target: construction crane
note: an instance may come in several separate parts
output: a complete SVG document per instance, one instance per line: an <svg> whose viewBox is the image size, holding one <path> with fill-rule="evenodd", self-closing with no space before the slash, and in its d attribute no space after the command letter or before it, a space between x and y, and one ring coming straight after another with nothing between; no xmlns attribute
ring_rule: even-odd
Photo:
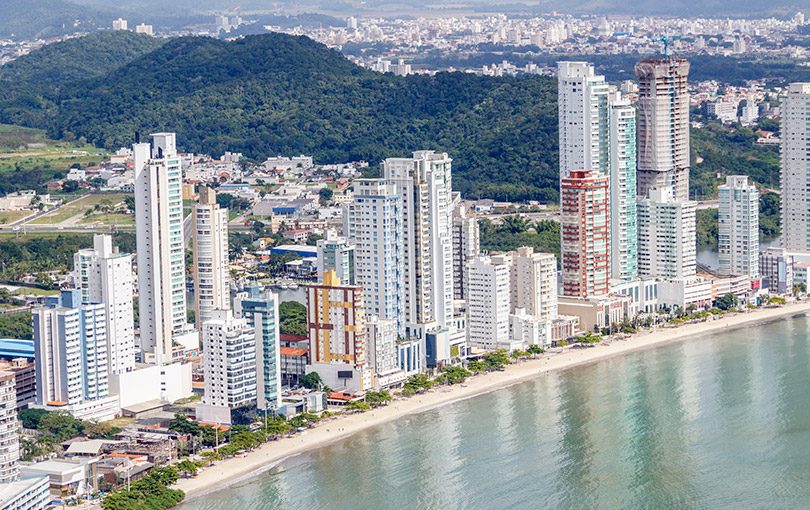
<svg viewBox="0 0 810 510"><path fill-rule="evenodd" d="M663 37L651 40L651 42L664 42L664 58L668 60L668 49L670 41L681 38L679 36L671 37L665 34Z"/></svg>

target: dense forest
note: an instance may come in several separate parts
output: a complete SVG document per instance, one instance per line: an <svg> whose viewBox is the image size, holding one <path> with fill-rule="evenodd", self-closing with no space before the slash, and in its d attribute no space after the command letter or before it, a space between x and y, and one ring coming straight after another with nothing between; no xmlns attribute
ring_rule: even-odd
<svg viewBox="0 0 810 510"><path fill-rule="evenodd" d="M85 138L96 145L112 149L132 143L135 131L176 130L181 147L217 155L229 149L259 160L273 154L312 154L319 163L364 160L374 163L388 157L404 156L417 149L447 150L454 160L454 187L470 197L557 202L557 106L554 80L546 77L504 78L481 77L462 73L401 77L383 75L359 68L338 54L307 38L270 33L229 42L209 38L189 37L172 39L153 52L143 55L100 77L64 82L51 79L0 81L0 122L43 128L55 139ZM60 65L73 71L64 42L53 46L46 58L36 51L14 70L18 76L44 75L40 65ZM64 63L58 64L58 51L65 51ZM90 40L105 45L96 35Z"/></svg>

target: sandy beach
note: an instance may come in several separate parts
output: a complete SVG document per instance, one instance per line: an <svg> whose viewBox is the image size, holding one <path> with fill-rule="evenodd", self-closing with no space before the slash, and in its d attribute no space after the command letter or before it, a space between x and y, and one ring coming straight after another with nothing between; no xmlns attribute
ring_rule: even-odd
<svg viewBox="0 0 810 510"><path fill-rule="evenodd" d="M186 492L186 502L209 492L222 489L267 470L289 457L320 447L347 437L359 431L413 414L537 377L549 371L560 370L629 352L729 329L776 320L810 311L810 301L775 308L755 310L726 317L719 317L709 321L669 328L659 328L652 332L643 332L624 340L582 349L571 349L549 357L545 355L509 366L505 370L477 376L468 380L463 387L456 385L449 391L443 388L407 399L397 400L385 407L341 418L292 437L265 444L253 452L223 461L202 471L197 478L180 479L175 487Z"/></svg>

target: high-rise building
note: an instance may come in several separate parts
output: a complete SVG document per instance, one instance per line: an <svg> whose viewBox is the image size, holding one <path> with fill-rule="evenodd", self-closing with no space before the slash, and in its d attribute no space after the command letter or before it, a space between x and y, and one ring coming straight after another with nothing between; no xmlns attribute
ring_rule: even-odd
<svg viewBox="0 0 810 510"><path fill-rule="evenodd" d="M310 363L307 367L307 373L317 372L326 385L333 389L346 388L352 391L364 391L372 388L372 371L368 365L367 354L363 289L358 286L342 285L334 270L328 270L324 276L322 284L307 285L307 295L309 354Z"/></svg>
<svg viewBox="0 0 810 510"><path fill-rule="evenodd" d="M275 295L270 291L261 292L258 287L253 287L248 290L248 296L239 300L238 308L250 327L254 328L256 351L256 369L257 407L262 410L275 410L281 405L281 364L278 301Z"/></svg>
<svg viewBox="0 0 810 510"><path fill-rule="evenodd" d="M458 202L454 208L453 221L453 275L454 299L467 299L466 290L468 286L468 263L480 252L479 229L478 221L474 213L469 212L467 208Z"/></svg>
<svg viewBox="0 0 810 510"><path fill-rule="evenodd" d="M328 229L325 233L325 238L317 241L317 269L320 281L323 281L323 275L330 269L334 269L338 277L343 282L350 285L355 285L355 246L347 241L346 237L338 236L334 230Z"/></svg>
<svg viewBox="0 0 810 510"><path fill-rule="evenodd" d="M603 295L609 293L610 263L610 235L609 178L601 173L584 170L571 171L569 177L562 179L561 212L561 247L563 292L563 296L584 298Z"/></svg>
<svg viewBox="0 0 810 510"><path fill-rule="evenodd" d="M810 179L810 124L810 110L806 106L810 101L810 83L791 83L782 105L781 144L781 166L780 181L782 194L781 199L781 212L782 246L789 251L798 252L810 252L810 192L807 188L807 184Z"/></svg>
<svg viewBox="0 0 810 510"><path fill-rule="evenodd" d="M153 35L153 26L151 25L147 25L142 23L136 26L136 33L149 35Z"/></svg>
<svg viewBox="0 0 810 510"><path fill-rule="evenodd" d="M695 230L696 212L696 203L692 201L680 201L675 196L675 189L671 186L650 189L648 198L638 198L639 242L639 274L646 278L681 279L692 277L696 274L696 234Z"/></svg>
<svg viewBox="0 0 810 510"><path fill-rule="evenodd" d="M406 376L399 366L397 354L397 333L395 321L388 319L381 319L373 315L366 319L366 344L368 348L368 358L369 366L374 372L374 387L387 387L402 381Z"/></svg>
<svg viewBox="0 0 810 510"><path fill-rule="evenodd" d="M65 290L59 296L47 299L45 307L33 309L33 327L37 390L36 405L50 410L59 409L71 412L76 418L105 420L113 418L120 410L117 397L109 397L105 306L97 303L81 303L81 293L77 290Z"/></svg>
<svg viewBox="0 0 810 510"><path fill-rule="evenodd" d="M718 236L719 268L720 274L737 275L746 275L752 280L759 278L759 199L758 192L755 186L748 183L748 176L727 176L725 184L718 187L719 210L718 215Z"/></svg>
<svg viewBox="0 0 810 510"><path fill-rule="evenodd" d="M523 309L527 315L546 321L550 321L557 318L557 260L553 254L545 253L535 253L532 247L522 247L511 253L511 290L510 313L514 313L518 308Z"/></svg>
<svg viewBox="0 0 810 510"><path fill-rule="evenodd" d="M611 251L611 279L633 280L638 274L637 248L636 181L636 109L617 91L610 93L608 114L609 120L610 185L611 227L610 231Z"/></svg>
<svg viewBox="0 0 810 510"><path fill-rule="evenodd" d="M16 480L19 476L18 462L19 458L19 451L18 422L16 400L15 373L6 371L0 371L0 483L6 483Z"/></svg>
<svg viewBox="0 0 810 510"><path fill-rule="evenodd" d="M355 247L355 270L356 284L363 287L365 308L368 313L396 321L398 334L404 335L404 309L403 252L404 248L403 227L403 204L401 192L396 184L389 180L365 179L355 179L354 184L354 201L348 212L350 221L346 228L347 235Z"/></svg>
<svg viewBox="0 0 810 510"><path fill-rule="evenodd" d="M172 340L186 329L185 275L185 252L184 237L181 159L176 150L175 133L152 134L153 143L135 143L133 149L136 213L136 232L139 302L140 338L142 351L153 354L156 363L162 365L172 362Z"/></svg>
<svg viewBox="0 0 810 510"><path fill-rule="evenodd" d="M198 331L202 330L203 323L212 317L213 310L230 310L230 292L228 234L228 208L222 208L217 204L215 191L207 187L201 187L199 193L199 202L194 205L192 213L195 305L195 318Z"/></svg>
<svg viewBox="0 0 810 510"><path fill-rule="evenodd" d="M644 199L653 187L670 186L675 187L675 198L682 201L689 200L690 131L689 114L690 102L686 84L690 65L686 59L669 57L665 59L644 59L636 64L635 71L639 86L638 107L639 111L638 130L638 168L637 173L638 195Z"/></svg>
<svg viewBox="0 0 810 510"><path fill-rule="evenodd" d="M510 305L510 265L508 256L491 257L485 256L477 256L469 264L469 318L468 322L469 332L469 345L476 348L489 349L501 348L509 345L510 333L509 325Z"/></svg>
<svg viewBox="0 0 810 510"><path fill-rule="evenodd" d="M595 74L593 65L585 62L558 62L559 153L561 181L569 176L572 171L593 170L607 173L609 160L608 131L608 113L607 109L608 87L603 76Z"/></svg>
<svg viewBox="0 0 810 510"><path fill-rule="evenodd" d="M244 318L235 318L230 310L213 310L210 319L203 324L202 337L204 348L204 367L205 389L202 405L197 407L197 418L202 421L217 423L232 423L230 410L254 404L257 396L256 375L256 336L253 329Z"/></svg>
<svg viewBox="0 0 810 510"><path fill-rule="evenodd" d="M115 30L121 30L125 31L128 30L128 25L127 20L121 19L123 18L118 18L117 20L113 20L112 26L114 31Z"/></svg>
<svg viewBox="0 0 810 510"><path fill-rule="evenodd" d="M104 306L106 325L107 355L108 374L118 374L135 370L135 358L132 255L119 252L117 247L112 247L112 238L108 235L94 235L94 248L81 250L74 255L74 280L81 293L82 303L99 303Z"/></svg>
<svg viewBox="0 0 810 510"><path fill-rule="evenodd" d="M761 287L773 293L784 294L792 294L794 283L794 258L784 247L770 247L761 253L759 259L759 273L761 277Z"/></svg>
<svg viewBox="0 0 810 510"><path fill-rule="evenodd" d="M396 184L402 197L403 236L404 246L403 256L404 300L406 329L430 329L432 323L443 329L451 324L453 315L453 204L451 178L451 160L447 154L430 151L416 151L411 158L388 158L381 164L383 179Z"/></svg>

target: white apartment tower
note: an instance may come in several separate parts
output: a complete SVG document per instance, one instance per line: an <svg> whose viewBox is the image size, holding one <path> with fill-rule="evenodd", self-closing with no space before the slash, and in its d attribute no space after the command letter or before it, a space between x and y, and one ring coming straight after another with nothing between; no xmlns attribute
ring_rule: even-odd
<svg viewBox="0 0 810 510"><path fill-rule="evenodd" d="M355 179L354 184L354 202L348 209L348 222L345 228L350 236L349 241L355 245L355 269L356 285L362 286L366 313L376 315L381 318L395 320L399 336L404 335L404 266L403 201L399 185L395 181L372 179Z"/></svg>
<svg viewBox="0 0 810 510"><path fill-rule="evenodd" d="M670 186L650 189L648 198L639 199L638 204L639 234L639 275L646 278L680 279L694 276L696 272L696 239L695 235L696 205L695 201L680 201L675 198L675 189Z"/></svg>
<svg viewBox="0 0 810 510"><path fill-rule="evenodd" d="M736 275L746 275L753 280L759 278L759 199L758 192L755 186L748 183L748 176L727 176L725 184L718 187L719 210L718 214L719 230L718 234L719 270L721 274Z"/></svg>
<svg viewBox="0 0 810 510"><path fill-rule="evenodd" d="M156 362L161 365L170 363L172 359L172 337L184 330L186 326L184 243L181 158L177 155L175 133L152 134L153 143L134 143L133 150L135 187L137 257L140 318L140 342L143 351L154 354Z"/></svg>
<svg viewBox="0 0 810 510"><path fill-rule="evenodd" d="M454 208L453 221L453 275L454 299L467 299L466 290L468 286L468 264L480 251L480 242L479 227L476 215L458 202Z"/></svg>
<svg viewBox="0 0 810 510"><path fill-rule="evenodd" d="M334 230L328 229L325 233L325 238L317 241L317 268L319 280L323 282L323 277L329 269L333 269L341 281L348 285L355 285L355 249L354 245L349 243L346 237L338 236Z"/></svg>
<svg viewBox="0 0 810 510"><path fill-rule="evenodd" d="M607 109L608 87L603 76L595 74L593 65L585 62L558 62L559 149L560 171L560 179L567 178L572 171L583 170L597 170L606 174L608 169L608 116Z"/></svg>
<svg viewBox="0 0 810 510"><path fill-rule="evenodd" d="M522 247L511 253L511 289L510 312L514 312L519 308L524 310L527 315L550 322L552 320L557 318L557 296L558 292L557 277L557 260L553 254L545 253L535 253L532 247Z"/></svg>
<svg viewBox="0 0 810 510"><path fill-rule="evenodd" d="M810 83L791 83L782 105L781 168L780 181L782 193L781 211L782 245L786 250L794 252L810 252L810 192L806 186L810 178Z"/></svg>
<svg viewBox="0 0 810 510"><path fill-rule="evenodd" d="M230 289L228 247L228 210L219 206L216 202L216 193L212 188L202 187L199 192L199 201L193 208L193 243L195 310L195 318L198 331L202 329L202 324L211 318L214 310L230 310Z"/></svg>
<svg viewBox="0 0 810 510"><path fill-rule="evenodd" d="M676 199L684 201L689 199L690 136L689 113L690 102L687 87L687 78L689 70L689 63L685 58L671 58L664 59L644 59L636 64L635 71L639 86L638 107L639 111L638 132L638 195L644 198L653 187L674 186Z"/></svg>
<svg viewBox="0 0 810 510"><path fill-rule="evenodd" d="M113 247L111 235L94 235L94 248L81 250L74 255L74 280L81 293L82 303L98 303L103 305L105 313L107 341L107 362L109 374L121 374L135 369L135 358L132 255L119 252L117 247Z"/></svg>
<svg viewBox="0 0 810 510"><path fill-rule="evenodd" d="M447 327L452 323L453 311L453 203L451 179L451 160L446 153L438 153L431 151L413 152L413 158L388 158L382 164L382 175L385 180L396 183L402 198L403 237L404 245L403 257L405 298L405 323L413 325L436 323L441 327Z"/></svg>
<svg viewBox="0 0 810 510"><path fill-rule="evenodd" d="M0 484L16 480L19 476L18 460L20 451L19 442L17 407L15 385L15 373L10 371L0 371Z"/></svg>
<svg viewBox="0 0 810 510"><path fill-rule="evenodd" d="M636 110L629 101L621 97L621 92L612 91L609 98L608 116L609 120L610 187L611 263L611 275L613 279L631 280L638 276L637 244L636 183Z"/></svg>
<svg viewBox="0 0 810 510"><path fill-rule="evenodd" d="M496 257L478 256L469 263L469 303L468 307L469 319L469 346L485 349L494 349L509 343L510 287L510 265L507 257Z"/></svg>
<svg viewBox="0 0 810 510"><path fill-rule="evenodd" d="M205 391L202 403L208 406L232 409L255 403L257 395L256 376L256 340L253 328L249 326L246 319L234 318L230 310L213 310L210 319L204 323L202 333L205 354L204 363Z"/></svg>

